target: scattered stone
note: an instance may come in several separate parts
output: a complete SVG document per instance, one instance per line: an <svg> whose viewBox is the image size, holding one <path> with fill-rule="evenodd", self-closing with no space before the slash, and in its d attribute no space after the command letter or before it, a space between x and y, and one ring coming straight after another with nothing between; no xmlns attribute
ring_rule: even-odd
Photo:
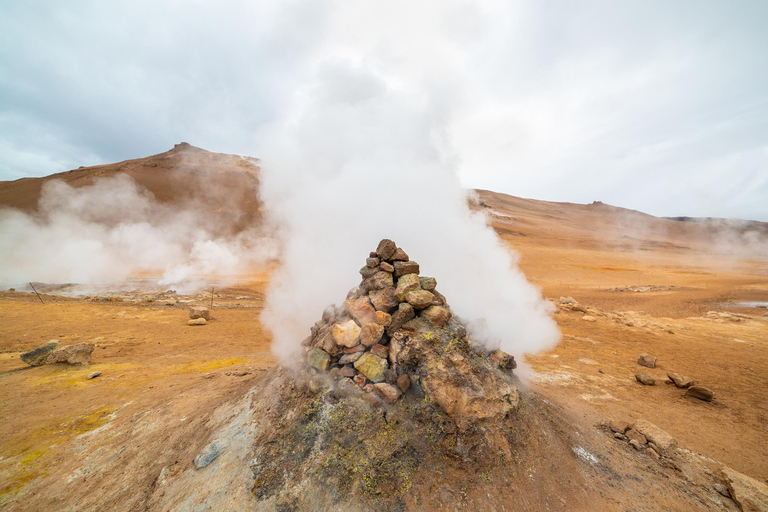
<svg viewBox="0 0 768 512"><path fill-rule="evenodd" d="M420 277L420 285L423 290L429 291L433 291L436 289L437 283L436 279L433 277Z"/></svg>
<svg viewBox="0 0 768 512"><path fill-rule="evenodd" d="M398 301L394 299L395 288L390 286L380 290L372 291L369 296L374 307L378 312L391 313L398 307Z"/></svg>
<svg viewBox="0 0 768 512"><path fill-rule="evenodd" d="M675 373L669 372L667 374L669 381L673 383L677 388L688 388L694 384L692 380L681 376Z"/></svg>
<svg viewBox="0 0 768 512"><path fill-rule="evenodd" d="M397 250L396 244L392 240L386 239L382 239L379 243L377 247L376 252L379 257L384 260L390 260Z"/></svg>
<svg viewBox="0 0 768 512"><path fill-rule="evenodd" d="M220 440L215 440L208 445L194 458L194 465L197 470L199 470L209 465L217 459L220 454L224 449L224 445Z"/></svg>
<svg viewBox="0 0 768 512"><path fill-rule="evenodd" d="M386 403L391 404L395 403L402 394L400 390L396 387L390 384L382 382L383 383L378 383L373 386L375 390L382 398Z"/></svg>
<svg viewBox="0 0 768 512"><path fill-rule="evenodd" d="M643 435L646 439L654 444L662 456L667 457L672 457L676 452L678 445L676 439L657 426L645 420L636 420L632 429Z"/></svg>
<svg viewBox="0 0 768 512"><path fill-rule="evenodd" d="M360 342L359 338L361 333L361 329L354 320L350 320L342 324L335 324L332 331L333 338L338 345L345 347L353 347L359 344Z"/></svg>
<svg viewBox="0 0 768 512"><path fill-rule="evenodd" d="M200 317L194 319L188 320L187 325L190 326L206 325L207 322L205 318Z"/></svg>
<svg viewBox="0 0 768 512"><path fill-rule="evenodd" d="M366 259L366 266L372 268L373 268L377 267L380 263L380 259L376 257L370 257Z"/></svg>
<svg viewBox="0 0 768 512"><path fill-rule="evenodd" d="M416 274L407 274L400 277L397 281L397 286L394 291L394 299L399 302L405 301L406 294L412 291L416 291L420 290L419 276Z"/></svg>
<svg viewBox="0 0 768 512"><path fill-rule="evenodd" d="M211 315L210 310L206 307L198 306L194 306L189 308L189 319L197 319L202 318L206 320L211 320Z"/></svg>
<svg viewBox="0 0 768 512"><path fill-rule="evenodd" d="M651 376L647 374L641 373L639 373L635 375L637 381L645 385L652 386L656 383L655 379Z"/></svg>
<svg viewBox="0 0 768 512"><path fill-rule="evenodd" d="M406 301L417 310L421 310L429 307L434 299L434 295L428 291L424 290L418 290L416 291L411 291L406 294Z"/></svg>
<svg viewBox="0 0 768 512"><path fill-rule="evenodd" d="M397 385L401 392L404 393L410 388L411 384L410 378L408 374L404 373L404 374L397 376Z"/></svg>
<svg viewBox="0 0 768 512"><path fill-rule="evenodd" d="M90 373L87 377L86 376L87 380L91 380L100 376L103 373L100 371Z"/></svg>
<svg viewBox="0 0 768 512"><path fill-rule="evenodd" d="M389 263L385 262L381 262L379 266L379 270L389 273L393 273L394 271L394 267Z"/></svg>
<svg viewBox="0 0 768 512"><path fill-rule="evenodd" d="M367 352L357 360L354 364L355 369L374 383L378 383L384 380L383 372L388 368L387 360Z"/></svg>
<svg viewBox="0 0 768 512"><path fill-rule="evenodd" d="M585 315L580 318L584 321L591 322L595 322L597 319L594 317L589 315Z"/></svg>
<svg viewBox="0 0 768 512"><path fill-rule="evenodd" d="M386 327L391 324L391 319L392 319L391 315L385 312L381 311L377 311L376 314L376 323L381 326Z"/></svg>
<svg viewBox="0 0 768 512"><path fill-rule="evenodd" d="M611 420L608 425L611 430L616 433L624 434L629 428L629 424L625 421L615 420Z"/></svg>
<svg viewBox="0 0 768 512"><path fill-rule="evenodd" d="M730 496L743 512L763 512L768 510L768 485L765 483L738 472L726 466L723 466L721 473L727 485Z"/></svg>
<svg viewBox="0 0 768 512"><path fill-rule="evenodd" d="M89 365L91 360L91 355L95 347L92 343L80 343L78 344L58 348L51 352L45 360L45 364L67 363L73 365Z"/></svg>
<svg viewBox="0 0 768 512"><path fill-rule="evenodd" d="M424 309L420 314L429 321L432 325L436 327L440 327L447 323L452 316L449 310L441 306L434 305Z"/></svg>
<svg viewBox="0 0 768 512"><path fill-rule="evenodd" d="M420 269L418 263L411 261L395 261L394 264L394 273L395 277L400 277L409 274L416 274L418 279Z"/></svg>
<svg viewBox="0 0 768 512"><path fill-rule="evenodd" d="M641 354L638 358L637 363L642 366L650 368L656 368L656 357L648 354Z"/></svg>
<svg viewBox="0 0 768 512"><path fill-rule="evenodd" d="M314 349L308 354L307 359L309 365L319 370L323 371L327 371L330 365L330 355L322 349Z"/></svg>
<svg viewBox="0 0 768 512"><path fill-rule="evenodd" d="M409 257L408 256L403 249L399 248L397 248L397 249L390 259L392 261L405 261L405 262L409 261Z"/></svg>
<svg viewBox="0 0 768 512"><path fill-rule="evenodd" d="M625 435L630 441L634 441L644 446L647 442L647 439L641 432L634 428L632 428L627 431Z"/></svg>
<svg viewBox="0 0 768 512"><path fill-rule="evenodd" d="M24 362L32 366L39 366L43 365L50 354L59 347L59 340L52 340L47 343L30 351L21 354L20 357Z"/></svg>
<svg viewBox="0 0 768 512"><path fill-rule="evenodd" d="M377 323L366 323L362 328L360 332L360 343L367 347L373 346L380 341L384 333L384 326L380 325Z"/></svg>
<svg viewBox="0 0 768 512"><path fill-rule="evenodd" d="M340 375L343 377L347 377L351 378L358 374L357 373L357 372L352 365L347 365L342 367L340 371Z"/></svg>
<svg viewBox="0 0 768 512"><path fill-rule="evenodd" d="M686 396L691 396L698 399L709 402L713 401L714 392L707 388L700 386L690 386L686 392Z"/></svg>
<svg viewBox="0 0 768 512"><path fill-rule="evenodd" d="M406 322L414 318L415 314L413 307L407 303L400 303L397 310L392 316L392 320L388 328L388 332L393 332L399 329Z"/></svg>
<svg viewBox="0 0 768 512"><path fill-rule="evenodd" d="M389 350L387 347L380 344L375 344L370 348L370 353L383 359L387 359L389 354Z"/></svg>
<svg viewBox="0 0 768 512"><path fill-rule="evenodd" d="M346 300L344 304L345 309L349 314L357 323L361 327L368 323L375 323L376 319L376 312L369 299L366 295L358 298L350 300Z"/></svg>

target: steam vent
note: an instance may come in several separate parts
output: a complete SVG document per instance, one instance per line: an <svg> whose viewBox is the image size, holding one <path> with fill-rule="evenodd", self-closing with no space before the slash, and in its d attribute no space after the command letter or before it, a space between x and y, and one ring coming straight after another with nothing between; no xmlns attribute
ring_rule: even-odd
<svg viewBox="0 0 768 512"><path fill-rule="evenodd" d="M253 492L258 500L285 510L360 509L367 507L383 510L418 507L411 491L415 479L458 462L463 471L487 471L511 461L515 419L521 401L512 372L516 365L513 357L500 351L485 353L473 345L461 320L452 313L446 298L437 291L437 279L420 275L420 266L392 241L385 238L368 257L360 273L363 278L359 286L350 291L342 306L328 306L303 343L305 353L297 378L285 379L269 412L272 421L257 440Z"/></svg>

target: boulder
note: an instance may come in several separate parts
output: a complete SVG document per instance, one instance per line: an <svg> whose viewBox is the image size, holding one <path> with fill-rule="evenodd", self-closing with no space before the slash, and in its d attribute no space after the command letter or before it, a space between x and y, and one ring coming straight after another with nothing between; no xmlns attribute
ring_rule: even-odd
<svg viewBox="0 0 768 512"><path fill-rule="evenodd" d="M421 310L429 307L434 299L434 295L428 291L424 290L417 290L408 292L405 297L406 301L417 310Z"/></svg>
<svg viewBox="0 0 768 512"><path fill-rule="evenodd" d="M360 333L360 341L362 345L369 347L377 344L384 334L384 326L372 322L364 324Z"/></svg>
<svg viewBox="0 0 768 512"><path fill-rule="evenodd" d="M432 291L436 290L437 280L433 277L420 277L420 286L423 290Z"/></svg>
<svg viewBox="0 0 768 512"><path fill-rule="evenodd" d="M676 452L678 445L676 439L657 426L645 420L638 420L633 424L633 429L643 435L648 441L653 443L660 454L665 457L672 457Z"/></svg>
<svg viewBox="0 0 768 512"><path fill-rule="evenodd" d="M95 347L92 343L80 343L78 344L58 348L50 353L45 360L45 364L67 363L74 365L85 365L90 364L91 359L91 355Z"/></svg>
<svg viewBox="0 0 768 512"><path fill-rule="evenodd" d="M378 311L389 313L393 312L398 307L398 301L394 299L395 287L386 287L386 288L370 292L369 296L373 306Z"/></svg>
<svg viewBox="0 0 768 512"><path fill-rule="evenodd" d="M420 270L418 263L411 261L397 261L393 263L395 277L400 277L407 274L414 274L418 275Z"/></svg>
<svg viewBox="0 0 768 512"><path fill-rule="evenodd" d="M312 349L307 356L307 361L309 365L319 370L323 371L327 371L330 365L330 355L326 352L321 349Z"/></svg>
<svg viewBox="0 0 768 512"><path fill-rule="evenodd" d="M650 368L656 368L656 357L648 354L641 354L638 358L637 363L642 366Z"/></svg>
<svg viewBox="0 0 768 512"><path fill-rule="evenodd" d="M206 325L207 321L205 318L200 317L198 318L188 320L187 325L189 326L193 326Z"/></svg>
<svg viewBox="0 0 768 512"><path fill-rule="evenodd" d="M692 380L681 376L675 373L669 372L667 374L669 381L673 383L677 388L688 388L694 384Z"/></svg>
<svg viewBox="0 0 768 512"><path fill-rule="evenodd" d="M189 312L189 318L192 319L204 318L206 320L211 320L211 315L210 311L207 307L197 306L195 307L190 307Z"/></svg>
<svg viewBox="0 0 768 512"><path fill-rule="evenodd" d="M635 375L637 381L645 385L652 386L656 383L655 379L651 376L647 374L641 373L639 373Z"/></svg>
<svg viewBox="0 0 768 512"><path fill-rule="evenodd" d="M354 320L350 320L341 324L335 324L332 330L332 335L335 343L343 347L354 347L360 343L359 337L361 332L361 329Z"/></svg>
<svg viewBox="0 0 768 512"><path fill-rule="evenodd" d="M363 296L358 298L350 300L346 300L344 304L345 309L360 327L368 323L375 323L376 319L376 311L367 296Z"/></svg>
<svg viewBox="0 0 768 512"><path fill-rule="evenodd" d="M451 318L451 314L449 310L441 306L433 305L421 311L421 315L426 319L434 326L438 327L442 326Z"/></svg>
<svg viewBox="0 0 768 512"><path fill-rule="evenodd" d="M407 303L400 303L397 310L393 313L391 322L387 330L390 334L401 328L403 324L404 324L415 317L415 313L413 307Z"/></svg>
<svg viewBox="0 0 768 512"><path fill-rule="evenodd" d="M394 404L402 394L400 390L397 387L387 383L382 382L373 385L375 391L379 394L384 401L389 404Z"/></svg>
<svg viewBox="0 0 768 512"><path fill-rule="evenodd" d="M394 291L394 299L399 302L405 301L407 293L420 290L420 285L419 276L416 274L412 273L401 276L397 281L397 286Z"/></svg>
<svg viewBox="0 0 768 512"><path fill-rule="evenodd" d="M46 363L44 362L50 354L59 347L59 340L52 340L47 343L30 351L21 354L20 357L24 362L32 366L40 366Z"/></svg>
<svg viewBox="0 0 768 512"><path fill-rule="evenodd" d="M382 239L379 243L377 247L376 252L379 257L384 260L389 260L394 255L397 250L396 244L392 240L386 239Z"/></svg>
<svg viewBox="0 0 768 512"><path fill-rule="evenodd" d="M384 379L384 371L389 368L386 360L370 353L371 352L365 352L354 364L355 369L374 383L381 383Z"/></svg>
<svg viewBox="0 0 768 512"><path fill-rule="evenodd" d="M744 512L763 512L768 511L768 485L765 483L738 472L724 465L721 471L721 475L726 483L732 499L740 508Z"/></svg>
<svg viewBox="0 0 768 512"><path fill-rule="evenodd" d="M386 327L391 323L391 319L392 319L391 315L383 311L376 311L376 323L385 327Z"/></svg>
<svg viewBox="0 0 768 512"><path fill-rule="evenodd" d="M714 392L707 388L700 386L690 386L686 392L686 396L691 396L699 399L704 401L711 402L714 396Z"/></svg>

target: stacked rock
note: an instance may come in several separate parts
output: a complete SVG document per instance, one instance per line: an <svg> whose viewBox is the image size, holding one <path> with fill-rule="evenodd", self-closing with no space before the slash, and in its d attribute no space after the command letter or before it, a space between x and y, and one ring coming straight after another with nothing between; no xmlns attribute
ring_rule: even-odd
<svg viewBox="0 0 768 512"><path fill-rule="evenodd" d="M322 319L312 327L311 334L303 343L307 350L306 358L309 365L321 371L329 371L332 376L346 378L373 396L374 401L379 398L388 403L395 403L411 386L411 377L404 368L398 365L395 354L390 354L390 341L407 322L417 317L421 317L435 327L443 326L453 316L444 298L436 289L436 278L419 276L419 265L391 240L384 238L366 260L366 265L359 271L363 278L361 284L350 292L342 307L330 306L324 311Z"/></svg>

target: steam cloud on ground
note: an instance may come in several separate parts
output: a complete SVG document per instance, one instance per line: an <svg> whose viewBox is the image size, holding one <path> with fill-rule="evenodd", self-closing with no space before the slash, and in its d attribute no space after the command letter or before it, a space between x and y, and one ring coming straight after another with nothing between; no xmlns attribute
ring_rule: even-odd
<svg viewBox="0 0 768 512"><path fill-rule="evenodd" d="M122 283L131 276L143 272L163 272L157 284L163 287L172 287L178 291L192 291L199 287L205 278L217 277L225 280L246 270L248 265L275 256L274 244L250 230L234 235L218 236L210 226L210 218L199 205L189 204L184 208L160 204L126 174L113 177L96 179L92 185L74 188L61 181L50 181L43 186L38 211L33 215L10 209L0 210L0 253L3 264L0 268L0 283L11 285L32 281L93 285Z"/></svg>

